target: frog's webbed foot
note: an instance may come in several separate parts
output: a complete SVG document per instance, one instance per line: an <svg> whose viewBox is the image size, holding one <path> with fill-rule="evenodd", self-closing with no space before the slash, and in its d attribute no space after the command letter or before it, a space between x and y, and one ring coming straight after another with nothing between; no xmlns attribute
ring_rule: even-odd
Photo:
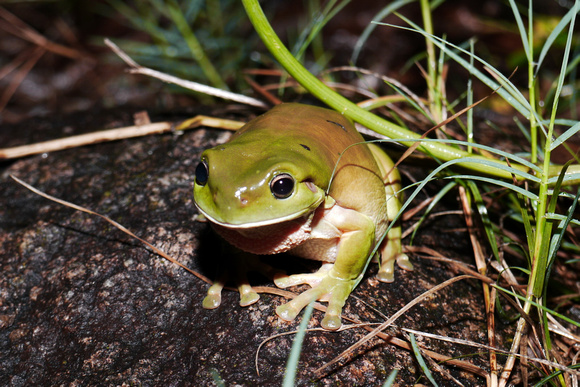
<svg viewBox="0 0 580 387"><path fill-rule="evenodd" d="M216 309L221 303L221 293L227 282L231 281L236 285L240 295L240 306L244 307L252 304L258 301L260 297L258 293L254 291L247 277L247 272L258 272L268 278L273 278L277 276L281 276L282 272L261 261L258 256L243 253L239 253L227 260L227 268L213 284L209 288L207 294L202 303L202 306L207 309Z"/></svg>
<svg viewBox="0 0 580 387"><path fill-rule="evenodd" d="M333 275L333 264L324 264L316 273L308 274L299 274L290 276L280 277L274 280L277 286L284 287L307 283L313 287L302 293L292 300L282 305L277 307L276 312L281 319L292 322L305 306L314 301L328 301L327 311L321 323L322 327L328 330L338 330L341 326L341 315L342 309L348 297L358 281L338 278Z"/></svg>
<svg viewBox="0 0 580 387"><path fill-rule="evenodd" d="M411 271L413 270L413 266L408 256L402 251L401 234L401 229L400 225L394 225L388 233L383 242L381 249L381 263L379 271L377 274L377 278L382 282L390 283L394 281L394 264L396 260L399 267L405 270Z"/></svg>

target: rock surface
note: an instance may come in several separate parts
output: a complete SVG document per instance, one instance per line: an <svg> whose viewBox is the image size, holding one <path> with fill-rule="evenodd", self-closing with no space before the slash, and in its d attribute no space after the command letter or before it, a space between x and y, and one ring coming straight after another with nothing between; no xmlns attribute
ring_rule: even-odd
<svg viewBox="0 0 580 387"><path fill-rule="evenodd" d="M280 296L263 295L257 304L241 309L236 292L225 292L221 308L205 311L200 304L209 285L147 250L139 243L102 220L39 197L8 178L10 173L47 193L108 216L189 266L212 278L215 264L220 262L220 243L205 224L196 222L192 194L193 173L201 150L227 138L223 131L198 128L181 135L169 134L82 147L0 163L0 384L17 386L38 385L213 385L218 377L230 385L280 385L294 335L279 336L268 341L258 353L259 376L254 363L260 342L274 335L296 329L301 317L291 324L278 319L273 309L284 301ZM399 369L397 381L403 385L426 381L411 353L376 338L314 381L313 370L329 361L367 333L359 328L340 332L311 332L306 335L297 378L300 384L338 385L381 385L393 369ZM422 302L398 320L396 325L486 343L486 323L479 282L461 281ZM455 275L445 264L413 258L416 270L411 273L398 270L394 284L382 284L368 275L348 301L343 313L370 322L385 321L372 307L389 316L424 291ZM32 121L13 127L0 128L0 145L9 146L131 124L131 112L95 112L68 117ZM471 262L469 239L464 231L441 232L465 227L461 216L447 216L441 223L426 225L414 243L428 245L454 258L467 253L466 262ZM478 351L473 349L419 338L420 344L451 357ZM453 367L443 367L466 385L484 385L486 380ZM488 360L482 356L467 360L485 368ZM321 312L315 312L309 327L319 327ZM451 383L436 371L435 378L442 384ZM402 332L392 327L387 331L404 339ZM258 284L272 286L271 281L257 278Z"/></svg>

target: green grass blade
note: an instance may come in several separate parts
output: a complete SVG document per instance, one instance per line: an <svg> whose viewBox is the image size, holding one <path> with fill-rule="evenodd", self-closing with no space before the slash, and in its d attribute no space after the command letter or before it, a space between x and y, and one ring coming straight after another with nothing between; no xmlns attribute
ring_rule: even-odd
<svg viewBox="0 0 580 387"><path fill-rule="evenodd" d="M473 118L474 109L469 109L466 116L467 130L466 129L467 141L470 143L474 143ZM470 107L473 103L473 80L470 72L467 85L467 90L466 105ZM475 55L474 48L474 39L469 39L470 47L470 66L473 67L473 59ZM467 148L469 153L471 153L472 149L471 145Z"/></svg>
<svg viewBox="0 0 580 387"><path fill-rule="evenodd" d="M415 101L406 91L394 84L385 80L386 84L395 90L395 92L404 97L408 104L415 109L421 114L425 117L429 119L434 125L435 123L431 116L426 109L426 108Z"/></svg>
<svg viewBox="0 0 580 387"><path fill-rule="evenodd" d="M434 378L425 362L425 361L417 344L415 337L413 333L409 333L410 341L415 357L420 366L420 367L427 378L433 385L433 386L438 387L438 385Z"/></svg>
<svg viewBox="0 0 580 387"><path fill-rule="evenodd" d="M545 218L549 220L563 222L567 220L567 216L561 215L563 214L551 213L547 213ZM580 224L580 220L575 219L571 218L569 222L570 223L574 225L579 226ZM568 243L567 247L571 248L575 245L569 245Z"/></svg>
<svg viewBox="0 0 580 387"><path fill-rule="evenodd" d="M574 185L579 183L580 181L580 173L576 172L574 173L567 173L565 177L563 182L567 184L568 185ZM558 175L553 177L547 180L548 184L551 185L555 184L558 179ZM576 165L573 167L577 167Z"/></svg>
<svg viewBox="0 0 580 387"><path fill-rule="evenodd" d="M543 387L547 385L553 379L559 377L564 374L564 371L556 371L540 380L540 381L533 385L533 387ZM580 364L576 364L568 366L568 368L573 369L580 369ZM562 385L560 384L553 384L556 385Z"/></svg>
<svg viewBox="0 0 580 387"><path fill-rule="evenodd" d="M525 198L520 195L512 195L510 197L515 205L518 207L520 214L522 218L521 221L524 225L526 238L527 242L527 246L533 246L535 238L535 229L532 223L533 218L530 213L531 213L531 206L530 202L525 200ZM529 253L525 252L526 256L528 259L528 263L530 262Z"/></svg>
<svg viewBox="0 0 580 387"><path fill-rule="evenodd" d="M433 42L451 58L469 71L492 90L497 90L498 94L515 109L523 115L527 117L531 114L530 106L527 100L523 95L507 78L497 71L485 61L477 56L473 58L488 69L493 72L498 79L501 80L501 89L499 83L491 79L458 55L455 51L450 49L449 46L469 56L470 52L460 47L444 41L440 38L428 34L419 27L400 14L399 17L412 26L412 28L404 27L386 23L376 23L378 24L410 31L420 34L433 40Z"/></svg>
<svg viewBox="0 0 580 387"><path fill-rule="evenodd" d="M552 237L549 253L550 260L550 264L548 266L548 276L551 271L552 265L556 258L556 255L561 246L567 227L574 221L573 217L578 201L580 197L580 190L579 188L572 204L568 210L567 215L560 222L558 226L556 231Z"/></svg>
<svg viewBox="0 0 580 387"><path fill-rule="evenodd" d="M382 387L390 387L394 385L396 377L398 373L398 369L393 369L389 376L385 381Z"/></svg>
<svg viewBox="0 0 580 387"><path fill-rule="evenodd" d="M362 124L373 130L390 138L403 138L403 145L409 146L421 136L369 112L359 107L355 104L332 90L314 76L289 52L272 27L261 8L258 0L242 0L246 12L256 31L270 52L293 77L307 90L314 96L332 108L354 121ZM427 143L418 149L442 160L453 160L466 168L475 169L484 174L506 178L512 178L503 168L490 167L481 163L475 164L472 160L486 160L483 156L469 156L468 152L443 145ZM514 165L513 167L525 171L527 167Z"/></svg>
<svg viewBox="0 0 580 387"><path fill-rule="evenodd" d="M493 230L493 226L488 214L487 209L483 201L480 190L473 180L467 181L467 185L472 193L473 195L477 210L481 218L486 235L494 256L498 262L500 259L499 250L497 244L495 234Z"/></svg>
<svg viewBox="0 0 580 387"><path fill-rule="evenodd" d="M369 37L378 25L375 23L370 23L364 30L357 41L354 47L352 55L350 60L353 65L357 62L359 56L362 49ZM378 12L375 16L372 17L373 21L379 21L385 18L390 14L402 7L417 0L398 0L389 4Z"/></svg>
<svg viewBox="0 0 580 387"><path fill-rule="evenodd" d="M506 288L504 288L496 284L489 285L492 286L503 292L512 296L519 299L524 302L528 302L532 305L545 312L550 314L579 328L580 328L580 321L577 321L568 317L548 308L533 300L529 300L525 297Z"/></svg>
<svg viewBox="0 0 580 387"><path fill-rule="evenodd" d="M551 196L547 212L549 213L553 213L555 212L559 196L560 189L562 185L562 183L566 174L566 171L570 163L570 160L563 168L553 189L552 196Z"/></svg>
<svg viewBox="0 0 580 387"><path fill-rule="evenodd" d="M570 22L577 12L577 10L573 6L564 16L554 28L546 40L541 50L536 66L534 77L536 76L549 50L556 39L563 30Z"/></svg>
<svg viewBox="0 0 580 387"><path fill-rule="evenodd" d="M542 233L542 239L540 247L540 254L536 257L537 261L536 268L533 272L534 278L533 284L534 282L533 294L539 297L541 294L545 293L546 278L549 278L549 269L555 257L548 253L552 244L553 235L552 237L553 222L547 221L542 223L545 226L537 231ZM546 214L555 212L561 185L566 173L567 165L565 165L557 180L551 196L546 210L543 215L546 220ZM548 336L545 340L549 340Z"/></svg>
<svg viewBox="0 0 580 387"><path fill-rule="evenodd" d="M540 172L542 171L539 167L516 155L484 145L475 143L470 143L465 141L449 139L434 139L424 138L415 140L416 142L427 143L433 142L436 143L443 143L457 145L471 146L475 148L484 150L493 154L496 154L528 168L532 171ZM484 162L490 162L492 165L514 174L519 177L532 181L539 184L541 181L538 177L533 175L518 168L510 167L496 160L490 159L481 159L475 155L462 158L463 161L472 159ZM402 142L406 139L392 139L390 140L375 140L371 142ZM499 166L501 163L502 167Z"/></svg>
<svg viewBox="0 0 580 387"><path fill-rule="evenodd" d="M551 152L553 150L574 135L580 131L580 122L577 122L577 123L567 130L561 135L551 144L550 148Z"/></svg>
<svg viewBox="0 0 580 387"><path fill-rule="evenodd" d="M579 189L571 205L568 210L567 215L563 218L557 228L559 230L553 235L549 253L549 257L551 262L555 261L556 254L560 247L567 227L573 220L574 212L577 205L578 200L580 196L580 189ZM550 215L554 210L545 215ZM554 201L557 201L557 196L555 199L553 195Z"/></svg>
<svg viewBox="0 0 580 387"><path fill-rule="evenodd" d="M579 120L573 119L560 118L559 120L558 118L554 120L555 125L559 125L571 127L575 125L580 122ZM544 124L548 124L549 122L549 120L544 120L543 122Z"/></svg>
<svg viewBox="0 0 580 387"><path fill-rule="evenodd" d="M424 211L421 217L417 223L415 228L410 238L410 244L412 244L416 234L424 221L426 220L431 211L445 196L451 189L457 186L457 182L453 181L446 184L443 188L438 191Z"/></svg>
<svg viewBox="0 0 580 387"><path fill-rule="evenodd" d="M229 90L218 71L215 68L205 53L205 51L186 20L183 13L175 0L171 0L167 2L167 7L173 21L186 42L190 50L193 57L199 65L212 86L225 90Z"/></svg>
<svg viewBox="0 0 580 387"><path fill-rule="evenodd" d="M502 180L474 175L455 175L451 177L445 177L445 179L455 178L462 179L467 179L480 181L488 183L494 185L503 186L501 187L507 188L524 196L532 200L537 200L538 196L535 194L520 187Z"/></svg>
<svg viewBox="0 0 580 387"><path fill-rule="evenodd" d="M553 105L551 114L550 127L549 133L551 134L556 116L558 104L564 82L566 76L568 63L574 32L574 27L577 13L580 9L580 2L576 1L572 10L573 12L571 16L569 24L570 24L561 67L560 73L558 78L558 82L556 90L554 97ZM547 141L551 141L551 137L549 137Z"/></svg>
<svg viewBox="0 0 580 387"><path fill-rule="evenodd" d="M402 205L399 214L402 214L406 208L410 205L412 201L423 189L428 182L436 179L436 175L447 168L459 162L459 160L451 160L439 166L430 173L429 175L419 182L407 186L406 189L416 187L414 191L409 196L406 201ZM499 185L511 189L532 200L537 200L538 196L519 187L501 180L471 175L456 175L448 178L461 178L478 180L487 182L495 185ZM397 215L393 221L397 220L398 216Z"/></svg>
<svg viewBox="0 0 580 387"><path fill-rule="evenodd" d="M323 27L339 12L352 0L343 0L342 2L335 6L337 0L331 0L326 6L324 10L316 17L313 19L308 27L304 28L294 50L295 55L299 60L302 59L305 52L312 42L320 33Z"/></svg>
<svg viewBox="0 0 580 387"><path fill-rule="evenodd" d="M303 342L308 324L313 310L313 302L311 302L305 309L298 331L294 339L289 357L286 366L283 384L284 387L293 387L295 384L295 377L297 372L298 364Z"/></svg>
<svg viewBox="0 0 580 387"><path fill-rule="evenodd" d="M576 15L580 6L580 1L576 1L574 7L575 11L570 21L568 35L558 81L557 89L553 103L550 123L548 127L548 134L546 138L546 145L547 149L545 151L542 178L539 195L540 201L538 205L537 215L538 229L534 246L534 263L530 282L534 296L539 297L542 295L546 280L546 270L548 263L548 253L550 246L553 223L546 221L545 216L546 212L553 212L552 208L556 209L553 195L549 205L550 210L548 210L547 196L548 176L550 172L550 161L552 137L559 99L563 85L572 41ZM565 166L556 183L558 187L562 182L565 175Z"/></svg>
<svg viewBox="0 0 580 387"><path fill-rule="evenodd" d="M529 44L528 39L528 35L520 14L516 4L514 0L509 0L510 5L519 31L523 46L526 57L528 62L533 62L533 58L531 57L531 53Z"/></svg>

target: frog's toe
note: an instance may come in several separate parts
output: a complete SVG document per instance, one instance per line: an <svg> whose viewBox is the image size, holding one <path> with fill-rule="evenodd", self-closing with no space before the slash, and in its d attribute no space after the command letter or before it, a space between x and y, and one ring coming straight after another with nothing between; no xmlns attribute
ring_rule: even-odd
<svg viewBox="0 0 580 387"><path fill-rule="evenodd" d="M281 305L276 308L276 313L280 319L287 321L293 321L300 312L302 308L298 308L289 302L288 303Z"/></svg>
<svg viewBox="0 0 580 387"><path fill-rule="evenodd" d="M323 319L321 323L321 325L324 329L334 331L340 329L342 325L342 322L340 316L335 315L331 315L327 313Z"/></svg>
<svg viewBox="0 0 580 387"><path fill-rule="evenodd" d="M279 273L275 275L274 274L273 280L274 284L278 287L281 288L285 288L296 285L298 283L295 283L293 276L290 276L284 273Z"/></svg>
<svg viewBox="0 0 580 387"><path fill-rule="evenodd" d="M284 304L277 307L276 310L277 315L282 319L286 321L293 321L303 308L307 306L309 303L320 299L324 292L324 289L317 287L308 290L302 293L292 300Z"/></svg>
<svg viewBox="0 0 580 387"><path fill-rule="evenodd" d="M378 273L377 274L377 279L382 282L390 283L394 282L394 264L396 260L398 266L403 269L411 272L414 268L407 254L400 253L387 260L382 262Z"/></svg>
<svg viewBox="0 0 580 387"><path fill-rule="evenodd" d="M220 306L221 302L221 294L217 295L207 295L203 300L202 305L204 309L215 309Z"/></svg>
<svg viewBox="0 0 580 387"><path fill-rule="evenodd" d="M379 270L377 274L377 279L382 282L389 283L395 282L394 281L394 260L391 260L386 262L382 262L382 263Z"/></svg>
<svg viewBox="0 0 580 387"><path fill-rule="evenodd" d="M314 287L318 286L332 268L334 264L323 264L317 272L313 273L296 274L292 275L288 275L284 273L278 273L273 276L275 285L281 288L285 288L289 287L303 284L307 284L314 288Z"/></svg>
<svg viewBox="0 0 580 387"><path fill-rule="evenodd" d="M324 317L321 323L322 327L328 330L337 330L342 326L341 317L342 309L348 297L354 286L355 280L342 280L328 275L319 285L301 294L297 297L285 304L278 307L275 311L281 319L288 321L292 321L306 305L313 301L320 300L328 300L328 306Z"/></svg>
<svg viewBox="0 0 580 387"><path fill-rule="evenodd" d="M313 287L320 283L320 279L315 274L317 273L309 273L307 274L297 274L293 275L281 274L274 276L274 282L277 287L282 288L287 288L293 286L304 284L307 284Z"/></svg>
<svg viewBox="0 0 580 387"><path fill-rule="evenodd" d="M208 290L207 294L202 303L203 308L208 309L214 309L220 306L221 302L221 292L223 288L223 284L215 283Z"/></svg>
<svg viewBox="0 0 580 387"><path fill-rule="evenodd" d="M238 290L240 294L240 306L244 307L253 304L258 301L260 297L258 293L254 291L254 289L248 284L243 284L238 287Z"/></svg>
<svg viewBox="0 0 580 387"><path fill-rule="evenodd" d="M401 268L408 271L412 271L415 269L414 268L407 254L402 253L397 256L396 261L397 261L397 265Z"/></svg>
<svg viewBox="0 0 580 387"><path fill-rule="evenodd" d="M276 308L276 313L282 320L289 321L293 321L296 317L301 311L310 301L304 297L302 298L299 297L305 295L303 292L300 296L288 302L285 304L281 305Z"/></svg>
<svg viewBox="0 0 580 387"><path fill-rule="evenodd" d="M341 319L342 309L354 286L355 281L340 280L332 279L332 288L328 296L328 303L327 310L321 324L324 329L331 330L338 330L342 324Z"/></svg>

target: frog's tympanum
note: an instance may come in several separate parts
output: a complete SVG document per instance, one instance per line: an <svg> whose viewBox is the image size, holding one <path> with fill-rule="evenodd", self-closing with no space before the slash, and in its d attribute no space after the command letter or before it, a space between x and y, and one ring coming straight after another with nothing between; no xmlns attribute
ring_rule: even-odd
<svg viewBox="0 0 580 387"><path fill-rule="evenodd" d="M394 262L404 269L413 270L408 258L402 251L400 226L391 228L387 236L383 238L389 222L400 209L397 193L400 189L400 177L391 160L378 146L366 143L350 121L335 111L301 104L287 103L278 106L251 121L232 136L229 142L204 151L195 172L194 199L198 210L210 221L217 232L232 245L246 252L259 255L287 252L294 255L324 262L316 273L291 275L275 274L275 285L283 288L299 284L309 284L311 288L275 310L280 318L290 321L313 300L329 301L327 311L321 324L325 329L336 330L341 326L341 310L350 293L362 278L376 244L381 243L379 251L382 257L378 278L385 283L394 280ZM225 276L211 287L204 301L204 308L219 307ZM258 299L243 273L238 276L242 305L249 305Z"/></svg>

